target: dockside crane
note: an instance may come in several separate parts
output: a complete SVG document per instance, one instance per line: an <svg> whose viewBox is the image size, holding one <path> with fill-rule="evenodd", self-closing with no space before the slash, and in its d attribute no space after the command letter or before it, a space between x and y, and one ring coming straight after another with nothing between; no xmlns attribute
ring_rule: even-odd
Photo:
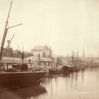
<svg viewBox="0 0 99 99"><path fill-rule="evenodd" d="M0 55L0 63L2 63L2 57L3 53L4 45L8 31L9 29L17 26L22 25L22 24L23 23L12 26L8 27L9 18L11 10L12 5L12 1L11 0L10 7L8 13L8 15L6 21L4 30L3 35L2 41L1 42Z"/></svg>
<svg viewBox="0 0 99 99"><path fill-rule="evenodd" d="M3 52L3 53L2 57L4 55L6 55L6 54L8 50L6 50L10 48L10 45L15 35L14 33L11 39L12 40L7 40L8 44L6 48Z"/></svg>

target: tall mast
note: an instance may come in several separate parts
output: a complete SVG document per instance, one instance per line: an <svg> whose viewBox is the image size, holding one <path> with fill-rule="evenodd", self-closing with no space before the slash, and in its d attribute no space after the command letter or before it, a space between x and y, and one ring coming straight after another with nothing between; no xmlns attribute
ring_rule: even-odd
<svg viewBox="0 0 99 99"><path fill-rule="evenodd" d="M3 51L5 40L7 35L8 29L21 25L22 25L22 23L18 24L8 27L8 22L11 9L12 5L12 1L11 1L9 10L6 22L4 30L3 37L1 42L0 55L0 64L2 60Z"/></svg>
<svg viewBox="0 0 99 99"><path fill-rule="evenodd" d="M83 46L83 50L82 57L85 58L85 48Z"/></svg>
<svg viewBox="0 0 99 99"><path fill-rule="evenodd" d="M1 43L0 56L0 64L2 60L2 58L3 50L6 37L8 30L8 22L11 9L12 5L12 1L11 1L9 10L6 22L3 34L3 37Z"/></svg>

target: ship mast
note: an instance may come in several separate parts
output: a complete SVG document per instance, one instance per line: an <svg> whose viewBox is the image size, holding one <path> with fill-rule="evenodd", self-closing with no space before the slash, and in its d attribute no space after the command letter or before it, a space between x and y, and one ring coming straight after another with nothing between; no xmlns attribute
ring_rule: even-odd
<svg viewBox="0 0 99 99"><path fill-rule="evenodd" d="M6 22L3 34L3 37L1 42L0 55L0 64L2 62L2 58L4 45L5 41L7 35L8 29L21 25L22 25L22 23L12 26L8 27L8 23L9 17L11 10L12 5L12 1L11 1L9 10Z"/></svg>
<svg viewBox="0 0 99 99"><path fill-rule="evenodd" d="M2 58L3 50L6 37L8 30L8 22L11 9L12 5L12 1L11 1L9 10L6 22L3 34L3 37L1 43L0 56L0 64L2 60Z"/></svg>

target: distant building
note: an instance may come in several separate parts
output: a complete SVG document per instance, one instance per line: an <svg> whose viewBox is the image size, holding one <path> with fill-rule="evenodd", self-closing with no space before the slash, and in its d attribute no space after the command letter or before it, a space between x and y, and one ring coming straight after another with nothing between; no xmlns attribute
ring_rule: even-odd
<svg viewBox="0 0 99 99"><path fill-rule="evenodd" d="M21 53L21 52L17 50L13 50L13 57L20 57Z"/></svg>
<svg viewBox="0 0 99 99"><path fill-rule="evenodd" d="M86 66L99 66L99 58L97 57L84 57L86 58L82 58L83 64Z"/></svg>
<svg viewBox="0 0 99 99"><path fill-rule="evenodd" d="M25 62L27 63L31 63L31 64L44 66L45 64L47 66L56 65L56 60L53 56L52 58L52 49L47 46L37 46L35 47L31 50L33 55L29 57L25 58Z"/></svg>
<svg viewBox="0 0 99 99"><path fill-rule="evenodd" d="M31 50L34 56L43 57L52 57L52 52L51 48L50 48L47 46L36 46Z"/></svg>
<svg viewBox="0 0 99 99"><path fill-rule="evenodd" d="M2 63L5 64L15 64L13 63L17 64L21 64L22 62L21 58L8 57L2 57Z"/></svg>
<svg viewBox="0 0 99 99"><path fill-rule="evenodd" d="M4 48L3 52L3 56L9 57L13 57L13 49L11 48Z"/></svg>
<svg viewBox="0 0 99 99"><path fill-rule="evenodd" d="M36 66L53 66L51 65L55 66L56 64L56 59L54 58L43 57L39 58L35 56L31 56L24 59L24 61L25 63L32 64Z"/></svg>

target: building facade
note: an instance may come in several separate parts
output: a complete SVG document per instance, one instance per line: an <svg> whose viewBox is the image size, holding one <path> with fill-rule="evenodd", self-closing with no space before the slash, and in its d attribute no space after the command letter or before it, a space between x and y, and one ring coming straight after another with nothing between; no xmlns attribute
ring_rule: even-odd
<svg viewBox="0 0 99 99"><path fill-rule="evenodd" d="M31 50L33 55L33 56L25 58L25 62L27 63L34 64L36 66L46 66L44 65L49 66L56 65L56 60L52 55L52 49L47 46L37 46L35 47Z"/></svg>
<svg viewBox="0 0 99 99"><path fill-rule="evenodd" d="M36 46L31 50L34 56L43 57L52 57L52 52L51 48L50 48L47 46Z"/></svg>

